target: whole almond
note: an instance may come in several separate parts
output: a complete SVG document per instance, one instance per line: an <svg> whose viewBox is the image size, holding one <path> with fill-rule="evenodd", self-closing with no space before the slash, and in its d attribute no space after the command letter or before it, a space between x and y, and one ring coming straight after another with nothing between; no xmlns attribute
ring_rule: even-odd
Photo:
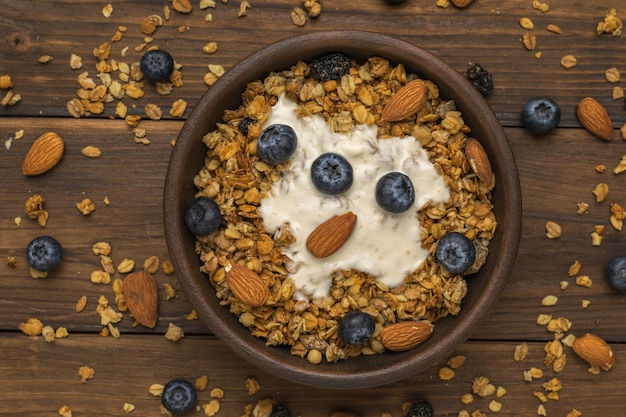
<svg viewBox="0 0 626 417"><path fill-rule="evenodd" d="M416 321L406 321L388 325L383 328L380 335L381 342L386 349L392 351L404 351L412 349L424 342L430 337L434 329L434 325L426 322Z"/></svg>
<svg viewBox="0 0 626 417"><path fill-rule="evenodd" d="M306 246L310 253L317 258L324 258L331 255L341 248L351 235L355 225L357 216L351 212L346 213L332 217L317 227L309 236L306 241Z"/></svg>
<svg viewBox="0 0 626 417"><path fill-rule="evenodd" d="M454 5L460 8L463 8L467 6L473 2L473 0L451 0Z"/></svg>
<svg viewBox="0 0 626 417"><path fill-rule="evenodd" d="M122 289L125 300L129 310L137 322L149 328L154 328L158 319L158 291L156 283L152 275L145 271L138 271L129 274L124 278Z"/></svg>
<svg viewBox="0 0 626 417"><path fill-rule="evenodd" d="M599 367L607 371L615 365L615 359L611 347L600 337L594 334L588 333L583 336L576 338L572 344L572 348L577 355L589 363L592 367Z"/></svg>
<svg viewBox="0 0 626 417"><path fill-rule="evenodd" d="M384 121L393 122L402 120L414 114L423 106L427 99L428 91L426 84L419 78L408 83L399 89L388 101L382 111L381 116Z"/></svg>
<svg viewBox="0 0 626 417"><path fill-rule="evenodd" d="M491 165L485 150L478 140L471 138L467 138L465 145L465 153L471 168L476 173L480 180L489 186L493 185L493 173Z"/></svg>
<svg viewBox="0 0 626 417"><path fill-rule="evenodd" d="M22 169L23 175L28 176L32 176L41 174L53 168L60 160L64 151L64 140L57 134L53 132L47 132L40 136L32 145L24 159Z"/></svg>
<svg viewBox="0 0 626 417"><path fill-rule="evenodd" d="M225 268L226 278L231 290L236 297L244 303L254 307L260 306L264 304L269 296L269 288L263 280L258 274L244 266L234 263L229 265Z"/></svg>
<svg viewBox="0 0 626 417"><path fill-rule="evenodd" d="M582 125L590 132L596 136L604 140L611 140L613 135L613 129L611 120L604 106L595 99L591 97L586 97L579 101L576 110L577 116Z"/></svg>

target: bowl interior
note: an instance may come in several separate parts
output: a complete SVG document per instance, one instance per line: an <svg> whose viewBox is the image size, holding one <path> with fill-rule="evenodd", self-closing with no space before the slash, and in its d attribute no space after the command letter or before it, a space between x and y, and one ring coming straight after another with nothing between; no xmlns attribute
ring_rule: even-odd
<svg viewBox="0 0 626 417"><path fill-rule="evenodd" d="M423 370L443 359L468 338L474 327L500 295L515 259L521 227L521 201L519 180L514 160L503 129L485 100L463 76L429 53L407 42L379 34L357 31L312 33L280 41L256 52L235 66L207 91L193 110L181 131L170 160L164 192L164 211L165 231L168 248L183 290L200 317L218 337L239 355L261 369L297 383L326 388L365 388L391 383ZM472 135L482 143L492 163L497 182L492 197L498 228L490 244L487 262L477 274L468 278L468 292L459 315L438 320L432 337L425 343L412 351L358 357L335 363L312 365L304 359L290 355L288 348L267 347L262 339L255 338L226 308L220 306L207 277L199 271L200 261L194 249L194 236L188 232L183 220L184 209L197 191L193 184L193 178L203 165L206 149L201 140L204 134L215 128L225 110L239 107L242 92L248 82L263 78L272 71L287 69L299 60L306 61L331 52L342 52L361 63L371 56L382 56L394 63L404 63L406 70L437 83L442 97L454 100L465 121L472 128Z"/></svg>

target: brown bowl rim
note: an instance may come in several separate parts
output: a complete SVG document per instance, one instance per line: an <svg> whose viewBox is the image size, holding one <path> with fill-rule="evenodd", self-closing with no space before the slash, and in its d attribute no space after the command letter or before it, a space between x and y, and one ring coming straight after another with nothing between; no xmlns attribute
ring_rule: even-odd
<svg viewBox="0 0 626 417"><path fill-rule="evenodd" d="M201 319L215 335L241 357L262 370L294 382L315 387L343 389L368 388L395 382L422 371L442 360L469 338L474 326L484 318L503 290L515 260L521 231L521 193L516 164L504 130L484 98L460 73L435 56L411 43L383 34L364 31L321 31L283 39L253 53L232 68L207 90L192 111L180 132L169 162L164 190L164 224L167 246L183 291ZM492 201L497 212L507 214L507 224L500 223L490 247L490 253L486 264L476 276L469 278L469 291L458 316L440 319L430 341L411 351L357 357L335 363L310 364L304 359L290 355L287 348L266 346L263 340L255 337L225 308L220 306L207 277L199 271L200 261L194 249L194 237L187 231L183 219L184 208L196 191L191 180L203 164L203 154L198 155L198 142L220 119L224 109L237 107L246 84L256 79L261 79L272 71L286 69L300 60L307 61L330 52L343 52L360 62L371 56L382 56L394 63L402 62L408 71L433 81L438 85L442 97L454 99L473 135L481 141L492 163L496 180ZM220 108L218 112L206 112L214 105ZM493 137L489 142L482 141L485 137Z"/></svg>

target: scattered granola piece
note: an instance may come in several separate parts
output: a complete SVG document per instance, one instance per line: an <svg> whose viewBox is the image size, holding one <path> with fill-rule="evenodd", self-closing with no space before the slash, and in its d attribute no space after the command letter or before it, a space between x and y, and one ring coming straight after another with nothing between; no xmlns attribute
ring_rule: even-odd
<svg viewBox="0 0 626 417"><path fill-rule="evenodd" d="M54 60L53 56L45 54L39 57L37 61L42 64L46 64L53 61Z"/></svg>
<svg viewBox="0 0 626 417"><path fill-rule="evenodd" d="M13 86L13 82L11 76L8 74L3 74L1 75L0 76L0 89L6 90L12 87Z"/></svg>
<svg viewBox="0 0 626 417"><path fill-rule="evenodd" d="M290 14L292 23L297 26L299 27L303 27L307 23L308 17L308 16L307 12L303 9L299 7L295 7L291 12Z"/></svg>
<svg viewBox="0 0 626 417"><path fill-rule="evenodd" d="M111 17L113 10L113 6L109 3L102 8L102 13L104 17L108 19L110 17Z"/></svg>
<svg viewBox="0 0 626 417"><path fill-rule="evenodd" d="M195 320L199 319L199 317L195 309L194 309L186 316L186 320Z"/></svg>
<svg viewBox="0 0 626 417"><path fill-rule="evenodd" d="M492 400L489 404L488 406L489 410L493 412L497 412L501 411L502 407L502 403L499 402L495 400Z"/></svg>
<svg viewBox="0 0 626 417"><path fill-rule="evenodd" d="M460 399L461 403L465 405L472 403L474 401L474 397L473 394L469 393L466 393L462 395Z"/></svg>
<svg viewBox="0 0 626 417"><path fill-rule="evenodd" d="M576 277L575 282L576 280L576 285L583 287L590 288L592 287L592 282L591 278L587 275L580 275Z"/></svg>
<svg viewBox="0 0 626 417"><path fill-rule="evenodd" d="M129 258L125 258L118 264L117 269L118 272L123 274L131 272L134 268L135 264L134 260L133 260Z"/></svg>
<svg viewBox="0 0 626 417"><path fill-rule="evenodd" d="M446 366L439 368L438 374L439 378L444 381L447 381L452 379L456 375L455 371L451 368L447 366Z"/></svg>
<svg viewBox="0 0 626 417"><path fill-rule="evenodd" d="M85 198L80 202L76 204L77 209L85 216L90 215L93 211L97 210L96 209L95 205L90 198Z"/></svg>
<svg viewBox="0 0 626 417"><path fill-rule="evenodd" d="M581 215L587 212L590 204L583 202L577 204L577 212L580 216Z"/></svg>
<svg viewBox="0 0 626 417"><path fill-rule="evenodd" d="M599 203L605 201L608 195L609 191L609 187L607 183L600 183L596 185L596 186L592 191L592 192L596 197L596 201Z"/></svg>
<svg viewBox="0 0 626 417"><path fill-rule="evenodd" d="M111 251L111 246L108 242L102 241L101 242L97 242L92 246L92 250L95 256L96 255L103 255L107 256L110 255Z"/></svg>
<svg viewBox="0 0 626 417"><path fill-rule="evenodd" d="M620 81L621 79L621 75L618 69L614 67L611 67L605 71L605 77L608 82L612 83L616 83Z"/></svg>
<svg viewBox="0 0 626 417"><path fill-rule="evenodd" d="M95 374L95 370L92 368L88 366L81 366L78 371L79 375L81 378L81 382L84 383L93 378Z"/></svg>
<svg viewBox="0 0 626 417"><path fill-rule="evenodd" d="M194 385L196 390L201 392L205 390L206 389L208 385L209 379L207 375L202 375L195 380Z"/></svg>
<svg viewBox="0 0 626 417"><path fill-rule="evenodd" d="M519 23L522 28L529 30L534 28L534 24L531 19L526 17L523 17L519 19Z"/></svg>
<svg viewBox="0 0 626 417"><path fill-rule="evenodd" d="M212 54L218 51L218 46L217 42L209 42L203 46L202 51L207 54Z"/></svg>
<svg viewBox="0 0 626 417"><path fill-rule="evenodd" d="M541 304L544 306L552 306L556 305L558 301L558 297L557 297L553 295L548 295L543 298Z"/></svg>
<svg viewBox="0 0 626 417"><path fill-rule="evenodd" d="M150 393L152 395L156 397L161 396L163 392L164 386L163 384L155 383L150 386L148 390Z"/></svg>
<svg viewBox="0 0 626 417"><path fill-rule="evenodd" d="M616 100L623 99L625 96L624 88L620 86L614 86L612 90L612 96L613 100Z"/></svg>
<svg viewBox="0 0 626 417"><path fill-rule="evenodd" d="M562 233L562 229L560 225L557 223L552 221L548 221L545 226L546 232L546 236L550 239L555 239L560 237Z"/></svg>
<svg viewBox="0 0 626 417"><path fill-rule="evenodd" d="M58 412L61 417L72 417L72 412L69 406L65 405L63 405L59 408Z"/></svg>
<svg viewBox="0 0 626 417"><path fill-rule="evenodd" d="M447 363L448 366L453 369L457 369L461 367L465 361L466 359L465 355L461 354L457 354L448 360Z"/></svg>
<svg viewBox="0 0 626 417"><path fill-rule="evenodd" d="M616 9L610 9L603 21L599 22L596 29L598 35L605 34L610 34L613 36L621 36L623 24L621 20L617 15Z"/></svg>
<svg viewBox="0 0 626 417"><path fill-rule="evenodd" d="M28 198L25 203L25 212L28 218L32 219L36 219L38 223L41 227L45 227L48 219L49 215L48 211L44 209L45 200L44 197L38 194L34 194Z"/></svg>
<svg viewBox="0 0 626 417"><path fill-rule="evenodd" d="M173 103L169 113L171 117L183 117L184 114L187 107L187 103L186 101L182 99L178 99Z"/></svg>
<svg viewBox="0 0 626 417"><path fill-rule="evenodd" d="M165 338L173 342L175 342L183 338L184 336L184 330L180 327L172 323L169 323L167 330L165 334Z"/></svg>
<svg viewBox="0 0 626 417"><path fill-rule="evenodd" d="M98 147L92 146L85 146L81 151L82 154L87 157L92 158L97 158L101 156L101 151Z"/></svg>
<svg viewBox="0 0 626 417"><path fill-rule="evenodd" d="M247 390L248 394L249 395L253 395L257 393L260 389L260 384L258 380L254 377L248 377L244 382L244 384Z"/></svg>
<svg viewBox="0 0 626 417"><path fill-rule="evenodd" d="M519 362L525 359L527 355L528 351L528 343L527 345L526 341L515 347L513 357L516 362Z"/></svg>
<svg viewBox="0 0 626 417"><path fill-rule="evenodd" d="M131 403L124 403L122 409L123 410L125 414L129 414L135 410L135 406Z"/></svg>
<svg viewBox="0 0 626 417"><path fill-rule="evenodd" d="M25 334L32 337L40 335L43 329L43 325L41 321L35 318L29 318L26 322L19 324L18 328Z"/></svg>
<svg viewBox="0 0 626 417"><path fill-rule="evenodd" d="M70 56L70 68L74 69L75 70L82 68L83 65L81 57L73 53Z"/></svg>
<svg viewBox="0 0 626 417"><path fill-rule="evenodd" d="M49 343L54 341L56 336L55 337L55 332L52 326L44 326L41 331L41 333L45 341Z"/></svg>
<svg viewBox="0 0 626 417"><path fill-rule="evenodd" d="M522 42L525 48L530 51L535 49L536 47L536 35L529 33L525 33L522 38Z"/></svg>
<svg viewBox="0 0 626 417"><path fill-rule="evenodd" d="M553 33L560 34L562 33L562 31L560 27L554 24L548 24L545 29Z"/></svg>
<svg viewBox="0 0 626 417"><path fill-rule="evenodd" d="M532 5L533 9L541 11L541 12L546 13L549 9L549 5L546 3L541 2L538 0L532 0Z"/></svg>
<svg viewBox="0 0 626 417"><path fill-rule="evenodd" d="M249 2L245 0L244 0L240 2L238 17L242 17L247 15L247 10L252 7L251 6Z"/></svg>
<svg viewBox="0 0 626 417"><path fill-rule="evenodd" d="M580 272L581 266L581 264L579 260L575 260L573 264L571 265L570 266L568 270L568 274L571 278L572 277L576 275Z"/></svg>
<svg viewBox="0 0 626 417"><path fill-rule="evenodd" d="M85 308L87 303L87 297L84 295L80 297L76 304L74 310L78 313L82 312Z"/></svg>
<svg viewBox="0 0 626 417"><path fill-rule="evenodd" d="M209 403L203 405L202 408L205 415L205 416L210 417L215 416L219 411L221 407L221 403L218 399L214 399L210 401L209 402Z"/></svg>

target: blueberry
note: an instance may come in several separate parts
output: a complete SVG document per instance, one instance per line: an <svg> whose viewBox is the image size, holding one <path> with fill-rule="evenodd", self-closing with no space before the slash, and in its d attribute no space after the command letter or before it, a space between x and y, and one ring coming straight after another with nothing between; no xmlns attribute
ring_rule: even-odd
<svg viewBox="0 0 626 417"><path fill-rule="evenodd" d="M415 403L411 406L407 412L406 417L434 417L434 411L431 404L427 400L422 400Z"/></svg>
<svg viewBox="0 0 626 417"><path fill-rule="evenodd" d="M607 267L606 272L606 277L609 283L614 289L619 290L626 290L626 256L617 256L610 261Z"/></svg>
<svg viewBox="0 0 626 417"><path fill-rule="evenodd" d="M332 53L315 59L309 64L310 72L311 77L317 81L323 82L331 80L338 80L349 73L351 66L351 60L345 54L339 53Z"/></svg>
<svg viewBox="0 0 626 417"><path fill-rule="evenodd" d="M473 242L462 233L454 232L449 232L440 239L435 250L435 256L437 260L445 269L454 274L461 274L474 264L476 257L476 250Z"/></svg>
<svg viewBox="0 0 626 417"><path fill-rule="evenodd" d="M295 151L297 146L297 137L295 131L290 126L282 124L274 124L265 128L262 132L258 140L257 147L257 153L260 159L271 164L280 164L288 161Z"/></svg>
<svg viewBox="0 0 626 417"><path fill-rule="evenodd" d="M158 49L154 50L150 50L143 55L140 61L140 70L147 79L154 82L160 82L168 79L174 69L174 61L172 57L168 52Z"/></svg>
<svg viewBox="0 0 626 417"><path fill-rule="evenodd" d="M197 398L197 393L193 384L183 379L174 379L166 384L163 390L161 401L162 406L173 414L176 415L181 415L189 412L195 409Z"/></svg>
<svg viewBox="0 0 626 417"><path fill-rule="evenodd" d="M479 64L475 63L469 65L465 73L466 78L470 81L479 92L485 97L489 96L492 93L494 85L493 84L492 75Z"/></svg>
<svg viewBox="0 0 626 417"><path fill-rule="evenodd" d="M386 174L377 181L375 192L375 197L378 204L383 209L392 213L401 213L406 211L414 204L415 198L415 191L411 179L406 175L399 172L391 172Z"/></svg>
<svg viewBox="0 0 626 417"><path fill-rule="evenodd" d="M26 249L26 258L27 262L34 270L42 272L49 272L58 266L62 260L63 254L62 245L57 240L50 236L45 235L34 238L29 244Z"/></svg>
<svg viewBox="0 0 626 417"><path fill-rule="evenodd" d="M322 193L330 195L336 195L346 192L351 186L353 182L353 168L347 159L341 155L336 153L324 153L316 158L311 165L311 179L316 189Z"/></svg>
<svg viewBox="0 0 626 417"><path fill-rule="evenodd" d="M250 124L251 126L254 122L254 119L250 118L251 117L247 117L241 120L238 122L237 127L241 133L245 136L248 136Z"/></svg>
<svg viewBox="0 0 626 417"><path fill-rule="evenodd" d="M369 314L360 311L356 311L347 314L340 322L338 328L338 333L339 337L345 344L356 345L362 344L368 340L372 335L375 329L375 323L373 319Z"/></svg>
<svg viewBox="0 0 626 417"><path fill-rule="evenodd" d="M557 127L561 117L561 110L555 101L547 97L535 97L526 102L521 113L521 119L525 128L534 135L540 136L545 135Z"/></svg>
<svg viewBox="0 0 626 417"><path fill-rule="evenodd" d="M214 232L219 228L221 220L221 215L219 207L212 199L204 196L194 198L184 212L184 220L189 230L194 234L200 236L205 236Z"/></svg>
<svg viewBox="0 0 626 417"><path fill-rule="evenodd" d="M278 403L273 405L272 410L269 417L292 417L292 415L290 411L287 407L282 404Z"/></svg>

